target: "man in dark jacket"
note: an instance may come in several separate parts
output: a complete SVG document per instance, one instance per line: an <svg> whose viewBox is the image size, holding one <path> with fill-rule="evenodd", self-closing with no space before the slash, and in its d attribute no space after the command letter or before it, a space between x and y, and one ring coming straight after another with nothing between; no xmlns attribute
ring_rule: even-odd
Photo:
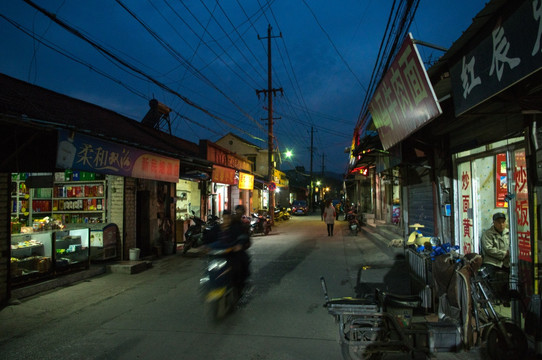
<svg viewBox="0 0 542 360"><path fill-rule="evenodd" d="M483 264L488 271L490 280L492 281L496 296L506 302L508 302L508 281L510 270L510 246L509 231L506 227L506 218L505 214L500 212L493 215L493 226L483 233L481 242L483 258Z"/></svg>

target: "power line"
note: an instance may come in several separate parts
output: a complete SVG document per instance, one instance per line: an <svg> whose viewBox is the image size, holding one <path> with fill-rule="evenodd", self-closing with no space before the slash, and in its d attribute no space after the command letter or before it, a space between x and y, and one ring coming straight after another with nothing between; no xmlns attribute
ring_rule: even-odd
<svg viewBox="0 0 542 360"><path fill-rule="evenodd" d="M156 85L168 92L182 99L186 103L213 118L220 121L233 128L252 137L252 135L245 131L228 122L199 105L147 74L133 65L120 58L99 44L93 41L77 30L63 21L60 20L57 16L38 6L30 0L23 0L28 4L36 9L52 20L60 26L69 32L85 41L102 53L108 56L134 72L143 76Z"/></svg>
<svg viewBox="0 0 542 360"><path fill-rule="evenodd" d="M229 102L233 104L239 111L250 119L257 123L246 111L242 109L239 105L217 86L200 72L186 59L180 54L168 43L164 40L154 31L146 24L132 11L124 4L119 0L115 1L123 8L147 30L159 43L161 45L172 54L172 56L176 58L181 61L181 63L186 65L189 70L195 74L201 79L208 85L213 88L226 98Z"/></svg>
<svg viewBox="0 0 542 360"><path fill-rule="evenodd" d="M73 54L66 50L56 45L31 31L13 20L8 18L4 15L0 13L0 17L1 17L22 32L33 39L41 43L41 44L67 58L86 67L91 70L120 85L132 93L144 99L149 100L146 95L142 93L134 88L124 83L118 79L102 70L99 69L93 65L77 57Z"/></svg>
<svg viewBox="0 0 542 360"><path fill-rule="evenodd" d="M316 16L316 15L306 1L307 0L302 0L303 2L309 10L309 11L322 31L326 36L341 60L343 62L350 72L354 77L362 89L366 92L367 92L367 88L362 84L360 80L357 76L353 71L340 52L337 48L329 35L323 27Z"/></svg>

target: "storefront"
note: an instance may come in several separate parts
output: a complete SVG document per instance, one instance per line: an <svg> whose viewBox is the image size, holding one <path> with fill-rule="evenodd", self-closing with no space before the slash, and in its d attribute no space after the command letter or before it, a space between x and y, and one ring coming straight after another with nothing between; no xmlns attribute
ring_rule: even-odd
<svg viewBox="0 0 542 360"><path fill-rule="evenodd" d="M0 74L0 124L3 133L10 134L0 145L0 152L9 155L0 163L1 195L4 205L0 212L5 227L0 230L0 304L4 305L10 297L11 289L47 279L89 266L89 262L113 259L128 260L130 249L139 248L141 256L158 255L174 251L174 232L176 185L181 174L197 168L210 169L209 162L197 158L199 151L198 145L172 136L98 106L80 101Z"/></svg>
<svg viewBox="0 0 542 360"><path fill-rule="evenodd" d="M171 235L173 228L171 204L171 182L178 180L179 161L131 147L114 143L77 133L58 130L57 168L66 168L64 172L36 173L12 173L11 200L11 285L17 286L59 274L68 269L88 268L90 261L123 258L128 249L116 230L111 239L102 235L107 223L123 229L123 213L125 201L113 201L113 185L123 184L123 178L138 178L135 210L137 229L135 246L145 255L151 254L154 247L160 246L165 253L170 253L173 246ZM111 222L115 217L119 224Z"/></svg>
<svg viewBox="0 0 542 360"><path fill-rule="evenodd" d="M482 253L480 240L484 231L492 227L492 215L500 211L506 214L508 225L517 234L511 248L511 253L516 253L519 261L518 273L523 293L527 295L532 294L532 250L531 246L529 194L527 183L528 174L524 138L518 138L492 144L482 148L456 154L455 159L458 182L455 203L457 217L456 221L457 227L456 231L460 236L462 250L465 254L473 252ZM517 288L519 284L515 283L513 288ZM509 194L516 194L513 198Z"/></svg>
<svg viewBox="0 0 542 360"><path fill-rule="evenodd" d="M200 150L203 158L213 163L213 167L208 200L208 215L214 215L220 217L225 209L232 211L237 205L244 205L248 214L253 205L252 200L252 194L254 181L254 177L251 173L252 163L243 157L229 151L212 142L205 140L200 140Z"/></svg>

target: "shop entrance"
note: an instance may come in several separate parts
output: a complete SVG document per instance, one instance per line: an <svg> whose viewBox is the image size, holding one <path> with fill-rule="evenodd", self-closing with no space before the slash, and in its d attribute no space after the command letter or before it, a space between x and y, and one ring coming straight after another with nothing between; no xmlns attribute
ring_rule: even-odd
<svg viewBox="0 0 542 360"><path fill-rule="evenodd" d="M140 249L142 256L147 256L151 254L150 243L150 192L146 190L137 192L136 215L136 247Z"/></svg>

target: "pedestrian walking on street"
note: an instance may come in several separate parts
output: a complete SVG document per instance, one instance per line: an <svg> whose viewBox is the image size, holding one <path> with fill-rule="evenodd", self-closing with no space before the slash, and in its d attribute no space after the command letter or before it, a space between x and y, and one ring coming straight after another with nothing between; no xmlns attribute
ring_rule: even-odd
<svg viewBox="0 0 542 360"><path fill-rule="evenodd" d="M321 214L321 219L323 222L324 218L325 202L322 200L321 199L319 206L320 206Z"/></svg>
<svg viewBox="0 0 542 360"><path fill-rule="evenodd" d="M324 210L324 214L323 217L325 222L327 226L328 236L333 236L333 234L334 223L336 216L336 212L331 199L330 199L326 201L326 206Z"/></svg>
<svg viewBox="0 0 542 360"><path fill-rule="evenodd" d="M337 222L339 219L339 215L341 211L342 207L342 203L340 201L336 204L335 208L336 218Z"/></svg>

